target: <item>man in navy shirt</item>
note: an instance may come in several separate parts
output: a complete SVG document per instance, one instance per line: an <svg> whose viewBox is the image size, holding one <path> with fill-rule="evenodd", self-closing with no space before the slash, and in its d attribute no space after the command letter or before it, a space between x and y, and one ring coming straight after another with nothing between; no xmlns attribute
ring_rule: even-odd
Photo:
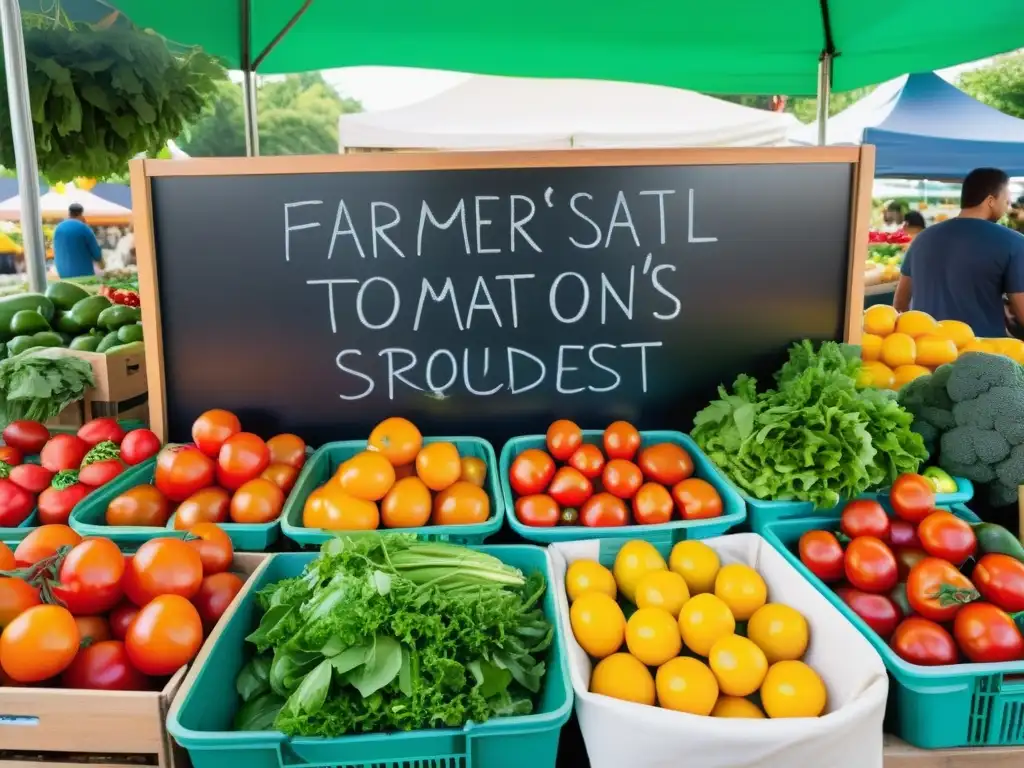
<svg viewBox="0 0 1024 768"><path fill-rule="evenodd" d="M84 209L80 204L74 203L69 206L69 217L55 228L53 238L54 260L59 277L66 278L89 276L94 274L93 262L101 262L101 251L93 231L82 219Z"/></svg>
<svg viewBox="0 0 1024 768"><path fill-rule="evenodd" d="M894 308L901 312L912 308L926 312L938 320L957 320L968 323L978 337L1005 337L1007 333L1003 296L1007 297L1010 309L1018 320L1024 321L1024 236L997 223L1010 209L1009 178L1000 169L982 168L971 172L964 180L961 196L961 212L957 217L927 228L914 239L903 260L902 272L893 301Z"/></svg>

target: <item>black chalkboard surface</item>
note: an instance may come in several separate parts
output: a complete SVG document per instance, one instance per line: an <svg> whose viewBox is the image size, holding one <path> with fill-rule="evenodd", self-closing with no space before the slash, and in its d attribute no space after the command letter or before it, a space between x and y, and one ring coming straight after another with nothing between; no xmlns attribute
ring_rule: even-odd
<svg viewBox="0 0 1024 768"><path fill-rule="evenodd" d="M266 435L287 429L314 443L364 437L375 423L391 414L409 417L428 435L483 435L499 446L508 436L543 431L555 417L572 418L586 428L601 428L615 418L629 419L643 429L689 429L693 413L741 371L767 376L778 366L789 343L802 338L842 339L847 326L852 199L856 162L600 166L591 166L210 175L153 175L149 178L155 277L162 342L168 438L187 440L192 420L206 408L221 407L237 411L247 429ZM305 163L337 163L345 158L301 159Z"/></svg>

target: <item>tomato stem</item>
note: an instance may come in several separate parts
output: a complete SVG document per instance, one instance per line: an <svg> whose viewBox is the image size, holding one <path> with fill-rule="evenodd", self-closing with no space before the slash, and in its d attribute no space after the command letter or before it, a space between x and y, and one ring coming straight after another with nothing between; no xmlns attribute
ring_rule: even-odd
<svg viewBox="0 0 1024 768"><path fill-rule="evenodd" d="M75 470L61 470L55 474L51 482L51 487L57 490L63 490L70 487L78 482L78 472Z"/></svg>
<svg viewBox="0 0 1024 768"><path fill-rule="evenodd" d="M39 590L40 598L44 603L66 607L64 603L53 591L55 587L60 585L59 572L65 558L72 548L69 544L58 548L54 554L42 559L31 565L8 571L0 571L0 576L19 579Z"/></svg>
<svg viewBox="0 0 1024 768"><path fill-rule="evenodd" d="M975 589L959 588L953 585L943 583L936 592L929 595L929 599L937 600L940 606L946 607L958 604L963 605L967 604L976 600L980 597L980 593Z"/></svg>

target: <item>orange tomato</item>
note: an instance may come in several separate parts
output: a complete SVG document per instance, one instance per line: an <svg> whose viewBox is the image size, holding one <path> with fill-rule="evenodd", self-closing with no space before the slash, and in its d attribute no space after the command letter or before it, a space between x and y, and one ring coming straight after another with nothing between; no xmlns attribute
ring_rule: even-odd
<svg viewBox="0 0 1024 768"><path fill-rule="evenodd" d="M148 484L141 484L125 491L110 501L107 507L105 518L107 526L134 526L165 527L171 513L168 499L155 486ZM193 513L190 508L186 508L185 515L187 516ZM200 491L190 497L194 498ZM181 505L186 507L187 501Z"/></svg>
<svg viewBox="0 0 1024 768"><path fill-rule="evenodd" d="M286 433L275 436L266 442L270 453L270 464L285 464L298 470L302 468L306 459L306 443L295 434Z"/></svg>
<svg viewBox="0 0 1024 768"><path fill-rule="evenodd" d="M11 621L29 608L41 603L39 591L18 577L0 577L0 630L7 626Z"/></svg>
<svg viewBox="0 0 1024 768"><path fill-rule="evenodd" d="M414 462L395 467L395 473L396 481L408 477L416 476L416 470Z"/></svg>
<svg viewBox="0 0 1024 768"><path fill-rule="evenodd" d="M441 491L459 480L462 470L460 457L457 448L451 442L436 442L424 446L417 455L416 460L417 475L432 491Z"/></svg>
<svg viewBox="0 0 1024 768"><path fill-rule="evenodd" d="M193 441L202 453L212 458L216 458L221 447L228 438L241 431L241 425L237 415L222 409L213 409L205 412L194 422L192 429Z"/></svg>
<svg viewBox="0 0 1024 768"><path fill-rule="evenodd" d="M622 499L629 499L633 497L643 483L643 475L640 469L630 461L622 459L612 459L605 465L602 475L602 485L606 491Z"/></svg>
<svg viewBox="0 0 1024 768"><path fill-rule="evenodd" d="M490 514L490 501L485 491L477 486L465 481L458 481L439 493L435 500L432 522L437 525L458 525L485 523Z"/></svg>
<svg viewBox="0 0 1024 768"><path fill-rule="evenodd" d="M632 506L635 520L637 524L663 524L670 522L674 508L674 504L672 496L664 486L655 482L650 482L641 486L632 500Z"/></svg>
<svg viewBox="0 0 1024 768"><path fill-rule="evenodd" d="M82 640L88 640L92 644L108 640L112 638L110 625L104 617L100 616L75 616L74 618Z"/></svg>
<svg viewBox="0 0 1024 768"><path fill-rule="evenodd" d="M257 478L270 463L270 452L265 442L254 433L241 432L228 438L224 443L217 457L216 476L218 484L227 489L234 491L250 480Z"/></svg>
<svg viewBox="0 0 1024 768"><path fill-rule="evenodd" d="M233 561L233 544L229 535L217 524L209 522L200 522L189 529L188 533L195 538L190 539L186 542L199 553L204 577L213 574L228 571Z"/></svg>
<svg viewBox="0 0 1024 768"><path fill-rule="evenodd" d="M486 463L481 459L474 457L463 457L461 460L461 469L460 480L470 482L479 487L483 487L486 479Z"/></svg>
<svg viewBox="0 0 1024 768"><path fill-rule="evenodd" d="M634 426L624 421L616 421L607 427L603 435L603 443L605 453L609 459L620 459L631 460L640 446L641 439L639 433Z"/></svg>
<svg viewBox="0 0 1024 768"><path fill-rule="evenodd" d="M706 481L695 477L691 477L675 485L672 489L672 495L684 520L704 519L716 517L722 515L723 509L721 497L712 485Z"/></svg>
<svg viewBox="0 0 1024 768"><path fill-rule="evenodd" d="M74 618L67 609L54 605L37 605L23 612L7 625L0 637L0 665L11 678L23 683L40 682L59 674L71 663L78 651L81 639Z"/></svg>
<svg viewBox="0 0 1024 768"><path fill-rule="evenodd" d="M10 570L16 567L15 558L11 549L4 543L0 541L0 570Z"/></svg>
<svg viewBox="0 0 1024 768"><path fill-rule="evenodd" d="M357 498L346 493L335 483L329 483L311 493L304 504L303 515L303 526L309 528L318 528L326 530L376 530L380 523L380 516L376 503Z"/></svg>
<svg viewBox="0 0 1024 768"><path fill-rule="evenodd" d="M201 490L191 495L179 505L175 512L174 519L174 529L179 530L187 530L199 523L219 523L228 522L231 497L228 491L216 486L212 486Z"/></svg>
<svg viewBox="0 0 1024 768"><path fill-rule="evenodd" d="M598 478L602 473L605 463L605 458L600 448L592 444L583 444L569 457L568 464L579 471L586 477L591 480Z"/></svg>
<svg viewBox="0 0 1024 768"><path fill-rule="evenodd" d="M394 466L409 464L414 461L422 446L422 436L417 427L408 420L400 417L390 417L381 422L371 431L368 441L368 450L379 452Z"/></svg>
<svg viewBox="0 0 1024 768"><path fill-rule="evenodd" d="M276 519L280 515L284 501L284 495L280 488L271 481L261 478L256 478L245 483L237 490L231 500L230 507L230 516L232 521L238 523L268 523Z"/></svg>
<svg viewBox="0 0 1024 768"><path fill-rule="evenodd" d="M260 477L267 480L271 481L281 489L283 493L288 494L294 486L296 480L298 475L298 470L294 467L288 464L282 463L272 463L261 473Z"/></svg>
<svg viewBox="0 0 1024 768"><path fill-rule="evenodd" d="M694 473L694 464L688 452L678 445L671 443L660 443L643 449L640 453L637 463L646 479L670 486L689 478Z"/></svg>
<svg viewBox="0 0 1024 768"><path fill-rule="evenodd" d="M14 553L15 559L18 566L32 565L55 554L60 547L65 546L73 547L82 541L82 537L67 525L59 524L50 524L41 526L31 531L18 545Z"/></svg>
<svg viewBox="0 0 1024 768"><path fill-rule="evenodd" d="M430 489L417 477L407 477L397 481L382 501L380 509L381 521L385 528L400 528L419 527L427 525L430 519L432 508L432 499Z"/></svg>
<svg viewBox="0 0 1024 768"><path fill-rule="evenodd" d="M187 599L195 595L203 578L203 565L199 552L184 540L171 538L156 538L145 542L126 565L123 583L127 597L141 606L161 595L179 595Z"/></svg>
<svg viewBox="0 0 1024 768"><path fill-rule="evenodd" d="M548 451L557 461L567 461L584 440L580 426L569 420L561 419L553 422L547 430L546 441Z"/></svg>
<svg viewBox="0 0 1024 768"><path fill-rule="evenodd" d="M343 491L350 495L363 500L374 502L382 499L395 482L395 467L381 454L369 451L363 451L348 459L339 466L335 474L335 479Z"/></svg>
<svg viewBox="0 0 1024 768"><path fill-rule="evenodd" d="M154 676L170 675L193 659L201 647L203 638L202 620L196 608L187 600L177 595L167 594L156 598L141 609L128 629L125 640L126 650L132 665L142 673Z"/></svg>

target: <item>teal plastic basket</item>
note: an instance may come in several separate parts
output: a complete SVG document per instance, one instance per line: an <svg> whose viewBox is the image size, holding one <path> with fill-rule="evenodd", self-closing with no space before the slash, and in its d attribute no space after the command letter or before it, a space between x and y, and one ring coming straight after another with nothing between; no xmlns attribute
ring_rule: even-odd
<svg viewBox="0 0 1024 768"><path fill-rule="evenodd" d="M246 584L232 613L226 616L207 657L198 669L192 685L178 699L168 716L167 729L176 741L188 751L194 768L295 768L321 766L336 768L511 768L555 766L561 728L570 716L573 698L552 589L553 580L544 550L531 545L476 547L527 573L542 572L549 586L543 600L543 610L557 633L546 660L547 671L536 712L532 715L495 718L483 723L469 723L461 728L347 736L336 738L289 738L279 731L239 732L230 729L240 701L235 693L235 678L246 660L245 637L259 622L254 594L268 584L298 575L316 553L273 554L263 570Z"/></svg>
<svg viewBox="0 0 1024 768"><path fill-rule="evenodd" d="M699 520L675 520L665 524L604 527L588 527L580 525L545 527L528 526L520 522L515 513L515 498L508 478L511 466L515 458L527 449L536 448L546 450L546 437L542 435L521 436L509 440L502 449L499 464L501 489L509 523L513 530L525 539L536 542L546 543L578 540L631 538L666 545L687 539L702 539L721 535L745 522L747 514L743 498L704 454L689 436L676 431L645 431L641 434L641 449L660 443L673 443L685 449L694 462L694 476L705 480L713 486L722 498L723 514L715 518ZM583 430L584 443L602 445L603 430Z"/></svg>
<svg viewBox="0 0 1024 768"><path fill-rule="evenodd" d="M881 656L892 681L886 715L886 732L893 733L916 747L926 749L1024 745L1024 660L1004 663L964 664L930 667L911 664L901 658L826 585L806 568L794 551L802 535L809 530L838 528L839 514L807 519L776 520L765 524L761 535L775 548L860 630ZM966 506L954 505L949 507L953 513L972 523L979 520Z"/></svg>
<svg viewBox="0 0 1024 768"><path fill-rule="evenodd" d="M312 493L331 478L341 463L366 449L366 441L342 441L327 444L318 449L305 464L287 501L281 516L281 528L285 536L303 546L318 546L339 532L307 528L302 524L304 503ZM407 533L414 533L424 539L448 541L461 544L480 544L501 529L506 507L497 482L497 462L493 448L489 442L478 437L425 437L423 443L450 442L456 446L461 457L475 457L483 460L486 465L485 489L490 501L491 515L484 523L468 525L430 526L401 529Z"/></svg>

